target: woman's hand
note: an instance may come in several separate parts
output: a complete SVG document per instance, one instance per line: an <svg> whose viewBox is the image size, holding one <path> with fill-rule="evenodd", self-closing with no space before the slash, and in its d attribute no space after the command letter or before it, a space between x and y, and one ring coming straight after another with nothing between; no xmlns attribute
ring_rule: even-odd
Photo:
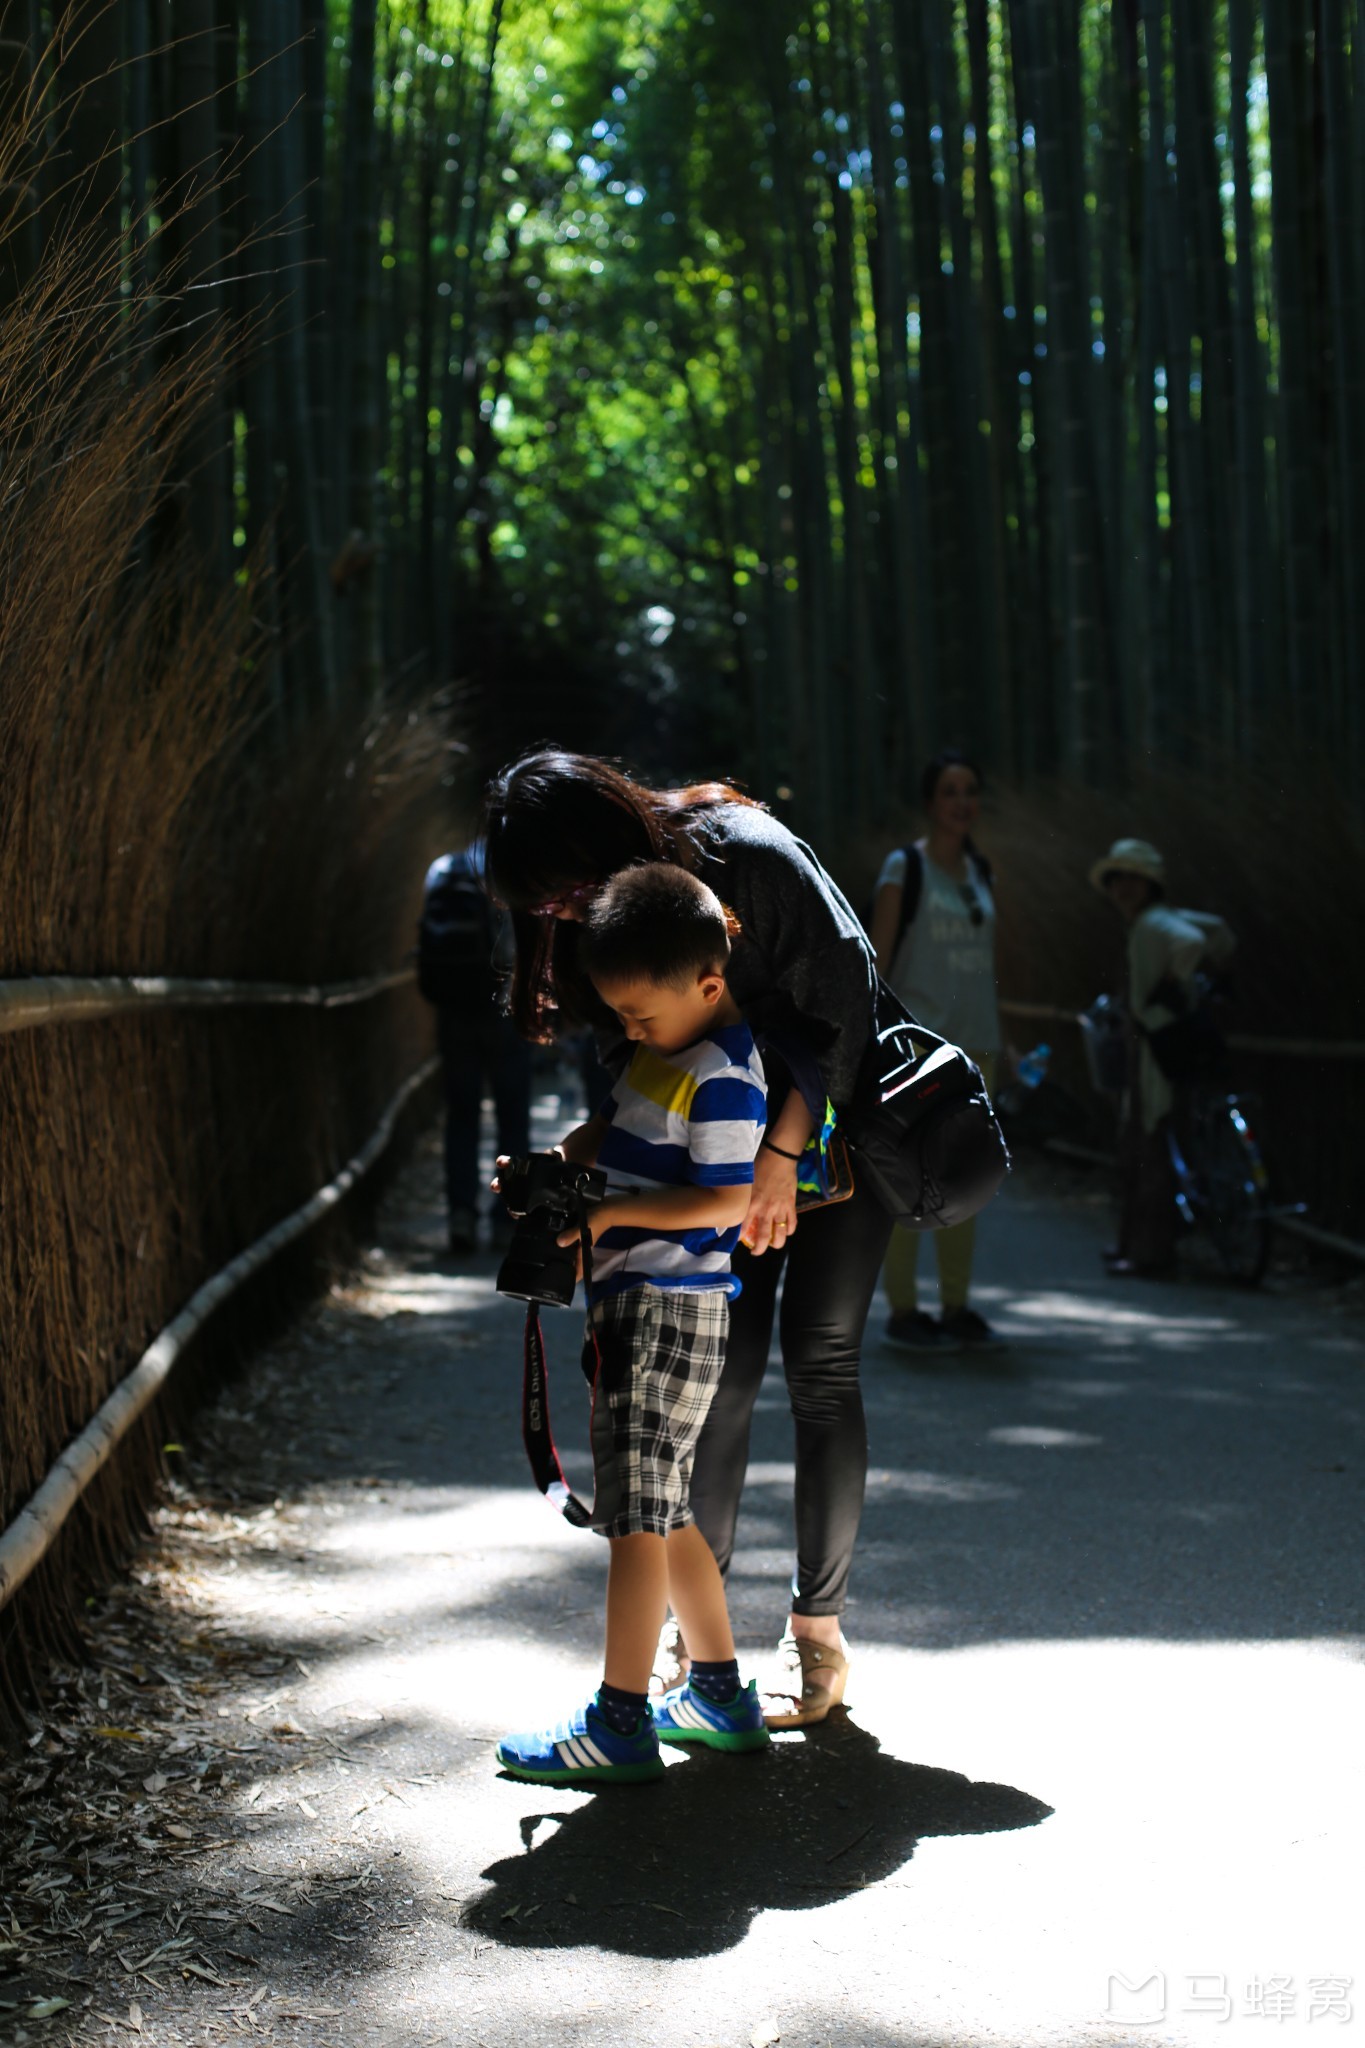
<svg viewBox="0 0 1365 2048"><path fill-rule="evenodd" d="M797 1227L796 1200L797 1162L761 1144L755 1159L753 1191L741 1230L741 1242L756 1256L770 1249L781 1250Z"/></svg>
<svg viewBox="0 0 1365 2048"><path fill-rule="evenodd" d="M495 1175L488 1185L495 1191L500 1190L501 1177L503 1170L511 1164L513 1155L498 1155L495 1161ZM556 1153L563 1159L570 1161L574 1156L566 1150L570 1139L577 1137L589 1127L583 1126L569 1134L569 1139L547 1148L552 1153ZM594 1158L587 1158L583 1163L592 1164Z"/></svg>

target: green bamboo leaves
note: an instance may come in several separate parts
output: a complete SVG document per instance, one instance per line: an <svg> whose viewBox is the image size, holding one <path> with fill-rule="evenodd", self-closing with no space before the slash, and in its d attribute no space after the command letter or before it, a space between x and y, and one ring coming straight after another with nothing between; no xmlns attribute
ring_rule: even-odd
<svg viewBox="0 0 1365 2048"><path fill-rule="evenodd" d="M1365 394L1353 337L1365 295L1365 30L1356 0L932 0L764 0L743 12L658 4L651 61L615 84L609 171L645 198L606 260L608 276L653 302L650 353L687 362L692 455L729 445L742 488L694 493L673 528L677 555L716 563L705 588L680 572L665 594L701 631L733 603L735 560L749 562L763 596L748 607L746 674L750 762L795 786L814 830L892 804L916 758L947 737L965 737L1012 774L1064 771L1087 783L1119 783L1137 761L1248 758L1290 727L1360 767L1361 600L1352 567L1365 531ZM699 330L687 262L711 250L733 284ZM593 309L581 303L559 331L560 349L594 348ZM627 334L618 374L639 395L648 378ZM611 236L628 222L598 193Z"/></svg>
<svg viewBox="0 0 1365 2048"><path fill-rule="evenodd" d="M194 280L194 313L260 338L200 435L190 520L206 557L273 561L271 654L282 703L376 688L381 672L486 675L490 647L580 675L583 731L604 740L600 702L617 697L621 732L672 748L692 705L724 765L794 792L814 831L895 810L918 758L947 739L965 739L1006 772L1117 784L1139 760L1251 758L1285 729L1360 770L1365 622L1355 564L1365 537L1365 373L1356 337L1365 304L1365 0L751 0L601 0L547 13L515 0L239 0L234 12L186 0L163 47L167 0L128 0L52 60L71 151L90 159L111 129L123 138L78 193L87 218L108 217L120 164L132 269L167 261L131 200L195 181L167 249ZM16 267L60 190L57 154L9 248ZM13 92L32 69L31 46L16 35L0 88Z"/></svg>

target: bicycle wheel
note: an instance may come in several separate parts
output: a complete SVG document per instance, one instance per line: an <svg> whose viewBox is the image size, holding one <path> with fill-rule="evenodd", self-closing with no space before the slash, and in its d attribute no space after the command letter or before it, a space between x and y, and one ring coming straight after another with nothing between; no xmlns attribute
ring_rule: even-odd
<svg viewBox="0 0 1365 2048"><path fill-rule="evenodd" d="M1200 1130L1201 1162L1206 1201L1203 1220L1224 1270L1230 1277L1247 1286L1256 1285L1264 1274L1270 1255L1271 1229L1268 1199L1268 1179L1260 1148L1235 1099L1228 1098L1211 1105Z"/></svg>

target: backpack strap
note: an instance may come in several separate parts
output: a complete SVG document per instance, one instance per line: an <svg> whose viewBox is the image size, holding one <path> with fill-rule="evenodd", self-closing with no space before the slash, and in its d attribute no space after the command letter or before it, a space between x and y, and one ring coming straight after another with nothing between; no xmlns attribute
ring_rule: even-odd
<svg viewBox="0 0 1365 2048"><path fill-rule="evenodd" d="M889 968L893 962L906 932L915 919L923 893L924 871L924 858L918 846L912 842L903 849L906 865L903 881L899 920L887 963Z"/></svg>
<svg viewBox="0 0 1365 2048"><path fill-rule="evenodd" d="M913 841L903 849L906 862L906 869L903 883L899 920L888 963L893 961L908 928L915 920L922 897L924 881L924 855ZM975 870L981 882L988 888L993 887L993 868L987 856L974 846L967 853L968 862Z"/></svg>

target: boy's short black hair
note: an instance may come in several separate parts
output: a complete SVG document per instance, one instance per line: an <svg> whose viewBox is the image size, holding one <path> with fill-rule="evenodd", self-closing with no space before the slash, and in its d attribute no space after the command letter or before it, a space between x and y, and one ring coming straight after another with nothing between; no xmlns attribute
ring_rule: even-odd
<svg viewBox="0 0 1365 2048"><path fill-rule="evenodd" d="M731 949L726 912L716 895L689 871L667 860L634 865L618 872L596 893L586 911L580 937L579 962L594 982L644 981L682 991L705 973L724 973Z"/></svg>

